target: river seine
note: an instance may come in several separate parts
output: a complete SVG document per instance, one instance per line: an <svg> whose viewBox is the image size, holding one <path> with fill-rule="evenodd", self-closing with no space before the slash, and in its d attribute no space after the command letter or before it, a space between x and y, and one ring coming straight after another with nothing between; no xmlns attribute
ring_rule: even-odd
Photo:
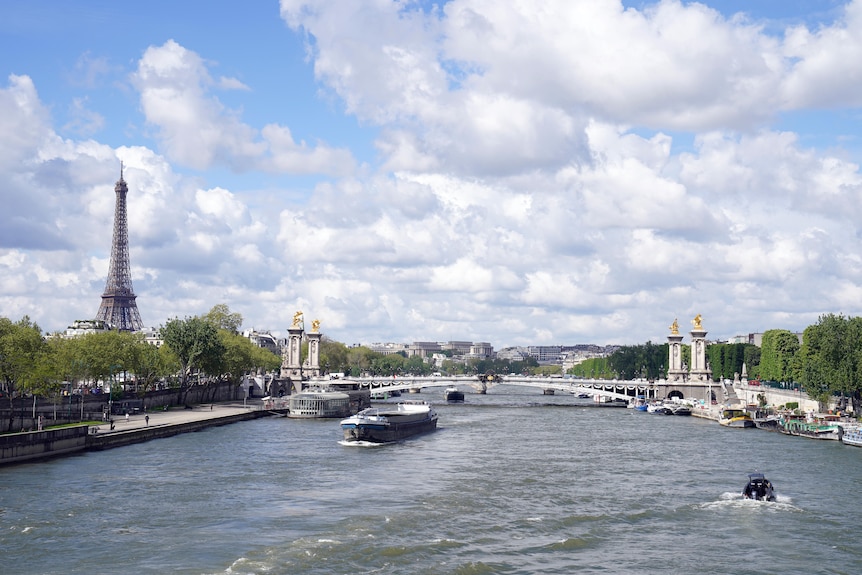
<svg viewBox="0 0 862 575"><path fill-rule="evenodd" d="M0 568L4 574L462 574L676 573L685 574L859 574L862 570L862 539L858 502L862 487L862 449L756 430L727 429L707 420L585 406L572 396L544 396L537 390L497 387L484 396L467 393L466 404L442 405L442 390L427 390L417 397L437 404L438 431L393 445L362 447L341 445L337 420L260 419L112 450L0 468ZM774 484L779 497L775 504L742 500L740 494L749 471L763 471Z"/></svg>

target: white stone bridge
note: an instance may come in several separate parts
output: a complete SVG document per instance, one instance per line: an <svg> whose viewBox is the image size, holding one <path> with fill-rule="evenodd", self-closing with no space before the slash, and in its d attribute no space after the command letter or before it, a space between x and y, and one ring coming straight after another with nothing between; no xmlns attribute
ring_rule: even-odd
<svg viewBox="0 0 862 575"><path fill-rule="evenodd" d="M644 381L633 381L524 376L486 374L469 376L429 376L417 377L409 376L387 377L381 376L359 377L346 377L330 380L316 379L307 383L323 385L348 385L358 389L366 389L370 391L416 391L425 388L454 386L458 387L469 386L482 393L497 385L509 385L542 389L547 394L558 392L571 393L585 393L599 401L623 400L628 401L641 394L648 399L660 397L661 384Z"/></svg>

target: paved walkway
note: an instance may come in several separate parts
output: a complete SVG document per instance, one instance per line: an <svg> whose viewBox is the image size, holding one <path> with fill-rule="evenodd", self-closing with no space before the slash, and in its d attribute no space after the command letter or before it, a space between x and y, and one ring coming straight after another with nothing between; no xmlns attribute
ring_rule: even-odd
<svg viewBox="0 0 862 575"><path fill-rule="evenodd" d="M245 412L263 409L262 400L248 400L244 402L229 402L197 405L192 410L174 406L167 411L158 410L130 415L127 421L125 416L121 415L114 416L115 429L111 432L109 423L105 422L97 426L97 434L117 433L151 427L176 425L196 421L221 418ZM149 422L145 419L148 414Z"/></svg>

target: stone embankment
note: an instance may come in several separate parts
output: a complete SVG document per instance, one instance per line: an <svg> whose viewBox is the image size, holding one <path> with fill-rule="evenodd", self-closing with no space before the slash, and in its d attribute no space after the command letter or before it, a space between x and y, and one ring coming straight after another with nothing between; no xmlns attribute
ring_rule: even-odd
<svg viewBox="0 0 862 575"><path fill-rule="evenodd" d="M39 431L0 435L0 465L50 457L90 450L103 450L199 430L270 415L259 401L246 403L207 404L190 409L174 408L168 411L157 411L132 415L115 417L113 431L109 421L95 426L83 425Z"/></svg>

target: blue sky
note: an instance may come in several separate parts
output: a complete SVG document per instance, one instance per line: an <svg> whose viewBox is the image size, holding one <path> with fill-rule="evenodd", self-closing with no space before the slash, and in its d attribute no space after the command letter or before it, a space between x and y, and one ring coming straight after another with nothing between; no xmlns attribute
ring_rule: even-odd
<svg viewBox="0 0 862 575"><path fill-rule="evenodd" d="M862 262L859 258L860 140L862 2L814 1L617 2L548 0L539 11L513 2L263 1L244 4L222 1L124 3L37 1L0 3L0 195L7 207L0 216L0 315L17 319L26 313L51 332L96 314L108 267L114 183L123 160L129 189L129 227L134 284L143 321L155 327L172 317L203 313L220 302L243 314L247 327L283 332L297 308L320 320L325 334L344 342L472 339L502 345L660 341L672 321L702 314L710 335L718 338L775 328L802 330L824 313L859 314Z"/></svg>

